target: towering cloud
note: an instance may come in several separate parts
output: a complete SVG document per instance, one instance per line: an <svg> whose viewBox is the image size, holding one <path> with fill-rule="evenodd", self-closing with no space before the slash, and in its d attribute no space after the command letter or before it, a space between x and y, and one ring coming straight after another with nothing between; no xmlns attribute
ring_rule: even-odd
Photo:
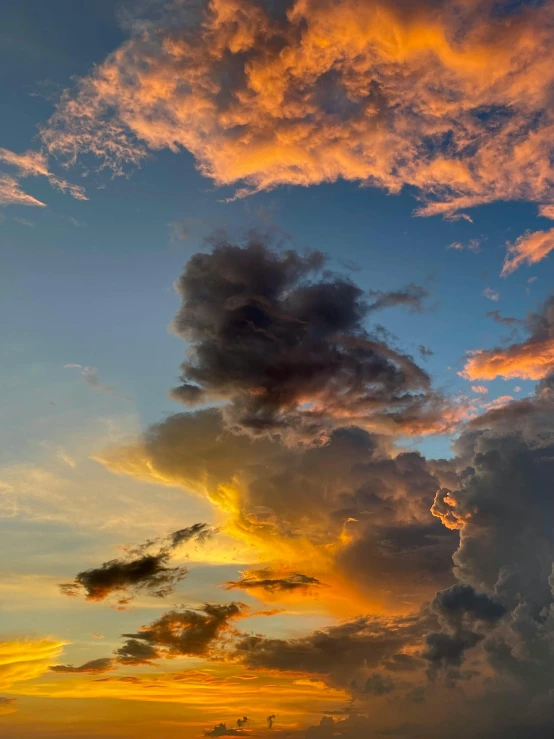
<svg viewBox="0 0 554 739"><path fill-rule="evenodd" d="M318 251L303 256L292 250L277 252L267 247L259 237L255 236L243 247L222 240L210 254L194 254L176 285L183 302L173 324L174 330L188 342L187 360L182 364L182 384L173 391L173 397L190 406L225 400L224 416L230 428L256 435L264 434L322 439L334 426L356 424L381 431L414 434L447 429L457 417L457 409L448 408L444 400L431 389L429 376L409 357L388 346L367 328L364 320L370 311L389 305L405 304L418 310L426 291L413 285L398 293L375 294L371 304L358 287L344 277L318 273L325 259Z"/></svg>

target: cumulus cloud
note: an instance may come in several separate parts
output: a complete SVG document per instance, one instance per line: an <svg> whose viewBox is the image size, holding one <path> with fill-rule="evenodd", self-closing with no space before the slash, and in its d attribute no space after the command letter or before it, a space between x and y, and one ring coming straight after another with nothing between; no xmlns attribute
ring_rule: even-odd
<svg viewBox="0 0 554 739"><path fill-rule="evenodd" d="M514 343L505 348L499 348L488 350L479 350L472 352L463 369L462 376L470 380L491 380L499 376L508 379L516 378L534 380L539 380L547 376L554 367L554 297L550 297L544 304L539 312L529 314L526 320L526 326L530 335L528 339L520 343Z"/></svg>
<svg viewBox="0 0 554 739"><path fill-rule="evenodd" d="M114 594L127 593L140 590L156 597L163 597L171 593L178 582L186 577L188 570L183 566L168 566L176 548L194 538L203 543L211 534L211 529L203 522L170 534L165 542L150 541L143 545L129 550L124 558L111 560L98 567L78 573L73 582L60 585L61 592L72 597L84 591L86 599L90 601L102 601ZM129 597L121 598L119 603L125 606L129 601ZM157 545L157 552L150 551Z"/></svg>
<svg viewBox="0 0 554 739"><path fill-rule="evenodd" d="M292 250L274 251L256 234L242 247L223 240L217 243L210 254L198 253L190 259L176 285L183 302L173 322L173 330L189 344L181 376L182 384L171 392L174 398L189 406L214 402L225 402L223 413L229 428L255 435L267 434L287 438L323 439L334 426L355 424L384 432L414 434L445 431L464 415L461 408L451 406L431 388L430 377L408 356L393 348L366 327L365 319L372 310L389 305L404 304L418 310L427 291L414 285L394 293L375 293L371 304L360 288L346 278L320 271L325 259L318 251L303 256Z"/></svg>
<svg viewBox="0 0 554 739"><path fill-rule="evenodd" d="M220 413L212 410L171 416L162 423L151 427L144 437L127 446L117 446L105 451L101 460L115 472L183 488L209 499L228 519L227 530L256 547L269 560L288 558L286 572L290 575L292 562L300 574L333 586L325 589L329 595L353 587L373 600L405 600L406 594L432 596L438 588L451 584L449 571L456 538L443 528L429 513L436 491L444 484L456 484L457 476L450 463L429 463L417 452L403 452L392 457L389 442L358 428L336 429L326 444L314 447L285 447L277 441L229 433L223 424ZM256 591L261 596L265 592L258 586ZM283 579L273 575L266 580Z"/></svg>
<svg viewBox="0 0 554 739"><path fill-rule="evenodd" d="M554 114L549 92L553 76L550 60L554 23L554 8L551 3L514 4L501 11L490 0L444 3L423 0L413 3L378 0L323 2L296 0L279 13L272 4L227 0L211 0L193 10L188 2L172 2L166 11L131 25L131 36L73 90L67 91L41 136L49 151L72 160L90 151L118 173L129 164L138 164L150 150L185 148L192 153L201 172L219 184L237 184L239 193L287 184L308 185L344 179L398 192L406 184L416 189L422 201L419 213L452 216L475 205L502 200L535 201L547 213L553 200L550 146Z"/></svg>
<svg viewBox="0 0 554 739"><path fill-rule="evenodd" d="M41 176L46 178L51 186L63 192L68 193L78 200L87 200L84 190L81 186L71 184L64 179L57 176L50 171L48 166L47 157L43 152L30 150L24 153L19 154L4 148L0 148L0 164L7 166L14 171L13 175L0 171L0 205L20 205L44 207L45 204L22 190L19 181L24 178Z"/></svg>
<svg viewBox="0 0 554 739"><path fill-rule="evenodd" d="M143 627L136 633L123 634L127 641L115 653L116 660L124 664L141 664L150 662L155 659L185 656L204 656L233 630L233 622L244 615L246 608L242 603L233 603L223 605L207 604L198 610L187 609L180 611L175 610L166 613L148 626Z"/></svg>

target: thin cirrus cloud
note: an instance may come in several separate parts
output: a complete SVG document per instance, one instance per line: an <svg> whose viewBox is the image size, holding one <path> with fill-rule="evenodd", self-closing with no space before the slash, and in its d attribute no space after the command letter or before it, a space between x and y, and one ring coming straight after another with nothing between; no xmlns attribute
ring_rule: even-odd
<svg viewBox="0 0 554 739"><path fill-rule="evenodd" d="M30 195L23 190L19 180L30 177L45 177L51 186L79 200L87 200L83 187L72 184L51 172L48 166L47 156L43 152L30 150L21 154L0 147L0 164L11 169L13 173L9 174L0 171L0 205L20 205L40 207L45 207L45 203Z"/></svg>
<svg viewBox="0 0 554 739"><path fill-rule="evenodd" d="M404 186L414 187L420 202L417 214L471 219L465 210L489 202L517 200L538 203L542 216L552 215L554 198L551 146L554 114L550 90L554 77L550 54L554 35L554 3L548 2L500 9L488 0L448 3L378 0L296 1L282 14L252 0L209 0L193 15L189 3L179 0L167 11L133 24L130 37L74 89L65 92L54 115L41 131L45 149L72 162L90 152L117 173L141 162L151 150L190 150L200 171L219 185L234 185L237 196L286 184L305 186L344 179L398 193ZM530 234L509 248L504 274L545 257L550 248L531 244L544 238Z"/></svg>

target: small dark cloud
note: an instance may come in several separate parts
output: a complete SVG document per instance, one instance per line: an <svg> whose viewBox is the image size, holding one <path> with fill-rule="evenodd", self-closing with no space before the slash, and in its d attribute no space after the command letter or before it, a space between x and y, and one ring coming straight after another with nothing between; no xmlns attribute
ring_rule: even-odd
<svg viewBox="0 0 554 739"><path fill-rule="evenodd" d="M267 722L268 728L271 729L273 728L273 725L276 719L276 715L275 714L271 714L273 715L268 716L266 720Z"/></svg>
<svg viewBox="0 0 554 739"><path fill-rule="evenodd" d="M73 674L80 673L104 673L114 669L113 659L109 658L102 658L93 660L79 666L67 665L59 665L51 666L50 670L57 673Z"/></svg>
<svg viewBox="0 0 554 739"><path fill-rule="evenodd" d="M308 590L323 585L320 581L313 577L297 573L292 573L283 577L276 577L272 570L267 569L245 572L239 581L229 581L224 584L225 589L230 590L234 589L253 590L260 589L271 593L301 590Z"/></svg>
<svg viewBox="0 0 554 739"><path fill-rule="evenodd" d="M200 609L171 610L148 626L143 627L136 633L122 634L127 640L123 646L116 651L116 659L123 663L130 664L146 663L161 657L194 656L203 656L225 635L232 631L232 622L243 616L247 610L243 603L232 603L222 605L206 604Z"/></svg>
<svg viewBox="0 0 554 739"><path fill-rule="evenodd" d="M164 540L155 540L130 550L126 557L109 561L98 567L78 573L73 582L60 585L61 592L66 595L76 596L83 592L88 601L101 601L114 594L136 591L144 591L156 597L163 597L171 593L178 582L186 577L188 571L185 566L169 566L175 548L194 539L203 544L212 533L212 529L202 522L190 527L173 532ZM129 598L123 598L118 602L123 606L129 602ZM153 554L149 550L157 545L158 549Z"/></svg>
<svg viewBox="0 0 554 739"><path fill-rule="evenodd" d="M403 288L395 291L384 291L373 290L369 291L368 296L375 301L371 303L367 306L368 313L387 308L400 307L406 307L412 313L421 313L424 309L424 302L430 295L429 291L424 287L411 282Z"/></svg>
<svg viewBox="0 0 554 739"><path fill-rule="evenodd" d="M210 730L205 731L204 735L208 737L240 736L244 736L248 733L244 731L243 732L242 728L228 728L225 723L220 723Z"/></svg>
<svg viewBox="0 0 554 739"><path fill-rule="evenodd" d="M420 354L423 359L428 359L432 356L434 356L435 352L429 348L422 344L420 344L418 348L418 350Z"/></svg>
<svg viewBox="0 0 554 739"><path fill-rule="evenodd" d="M516 326L525 324L525 320L511 317L502 316L498 310L494 310L486 313L485 315L493 320L497 323L511 327L516 327Z"/></svg>

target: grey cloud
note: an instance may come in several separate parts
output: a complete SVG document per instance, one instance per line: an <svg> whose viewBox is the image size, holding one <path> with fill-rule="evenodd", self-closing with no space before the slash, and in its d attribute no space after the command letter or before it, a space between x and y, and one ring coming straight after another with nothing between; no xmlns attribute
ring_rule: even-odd
<svg viewBox="0 0 554 739"><path fill-rule="evenodd" d="M380 294L371 306L358 286L346 278L321 271L325 258L318 251L303 256L292 250L276 251L268 247L263 236L253 235L243 248L221 238L210 253L193 255L176 285L183 302L172 325L176 333L189 343L186 360L182 365L181 385L173 391L173 397L188 405L225 401L224 416L230 428L257 436L265 433L286 437L322 438L333 426L353 423L392 432L423 433L440 424L446 401L431 389L430 378L411 358L392 348L365 327L365 319L373 309L401 303L417 309L427 291L412 284L402 292Z"/></svg>
<svg viewBox="0 0 554 739"><path fill-rule="evenodd" d="M83 590L88 601L102 601L111 595L129 591L143 590L156 597L163 597L172 592L176 584L187 575L187 568L183 566L168 566L174 551L180 545L193 539L203 543L212 534L212 530L205 523L198 523L190 527L174 532L164 541L155 540L130 550L126 557L109 561L98 567L78 573L73 582L60 585L62 593L72 596L79 595ZM148 550L158 545L158 550L152 553Z"/></svg>
<svg viewBox="0 0 554 739"><path fill-rule="evenodd" d="M406 307L411 313L419 313L423 311L425 306L424 302L430 295L429 290L412 282L403 288L398 290L385 292L377 290L371 290L368 295L374 301L367 307L368 313L386 308L399 307Z"/></svg>
<svg viewBox="0 0 554 739"><path fill-rule="evenodd" d="M114 669L114 664L112 658L98 658L100 659L93 660L79 666L67 665L59 665L51 666L49 669L54 672L68 674L91 673L104 673Z"/></svg>

